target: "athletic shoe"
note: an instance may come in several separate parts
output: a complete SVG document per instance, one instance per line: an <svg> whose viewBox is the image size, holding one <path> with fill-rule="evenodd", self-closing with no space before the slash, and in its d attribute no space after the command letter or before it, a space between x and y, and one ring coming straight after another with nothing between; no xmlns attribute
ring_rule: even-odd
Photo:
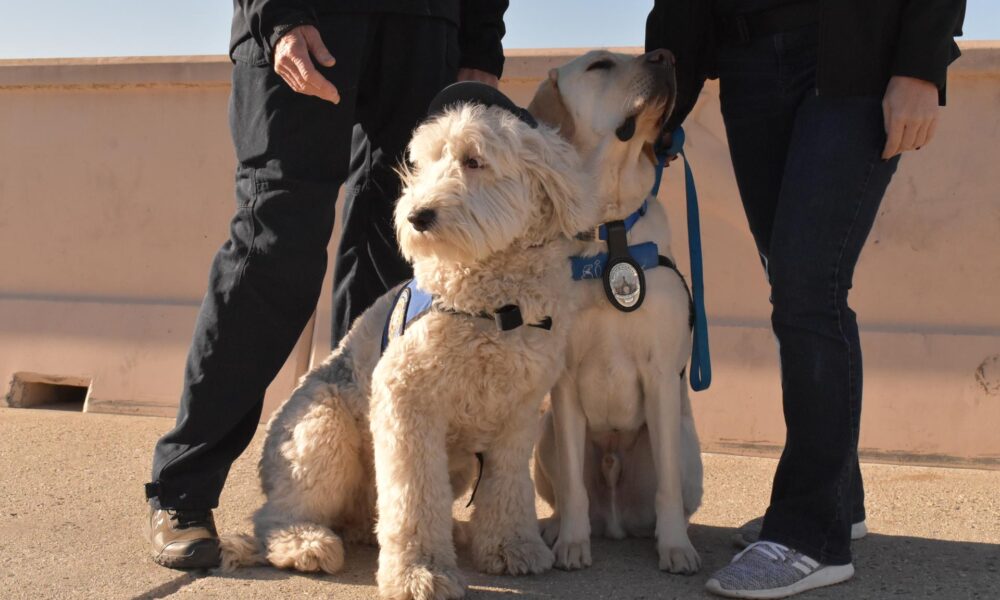
<svg viewBox="0 0 1000 600"><path fill-rule="evenodd" d="M713 574L706 584L706 589L714 594L731 598L766 599L785 598L808 590L840 583L851 578L854 573L853 565L823 565L808 556L777 543L764 541L752 544L736 555L730 564Z"/></svg>

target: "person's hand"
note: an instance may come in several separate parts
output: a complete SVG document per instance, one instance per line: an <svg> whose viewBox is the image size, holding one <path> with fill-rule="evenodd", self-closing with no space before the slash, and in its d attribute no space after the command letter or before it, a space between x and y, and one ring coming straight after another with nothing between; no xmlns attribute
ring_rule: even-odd
<svg viewBox="0 0 1000 600"><path fill-rule="evenodd" d="M487 84L494 88L498 88L499 82L498 77L488 72L472 68L460 68L457 75L457 81L476 81Z"/></svg>
<svg viewBox="0 0 1000 600"><path fill-rule="evenodd" d="M882 155L883 159L887 160L903 152L919 149L930 142L937 128L939 107L938 102L938 87L929 81L903 76L894 76L890 80L883 102L883 109L887 141Z"/></svg>
<svg viewBox="0 0 1000 600"><path fill-rule="evenodd" d="M274 70L295 92L315 96L336 104L340 103L340 96L337 88L318 71L313 61L325 67L332 67L335 63L335 59L323 43L319 31L312 25L302 25L292 29L278 40L274 49Z"/></svg>
<svg viewBox="0 0 1000 600"><path fill-rule="evenodd" d="M658 150L662 148L670 148L672 145L672 132L664 128L660 133L657 140L654 144L654 150ZM668 154L664 166L667 167L678 158L678 154Z"/></svg>

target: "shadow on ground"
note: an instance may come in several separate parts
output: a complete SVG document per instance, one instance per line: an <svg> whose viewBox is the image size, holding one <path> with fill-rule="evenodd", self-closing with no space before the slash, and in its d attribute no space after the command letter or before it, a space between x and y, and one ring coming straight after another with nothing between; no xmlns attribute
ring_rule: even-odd
<svg viewBox="0 0 1000 600"><path fill-rule="evenodd" d="M469 583L469 597L486 599L521 598L555 599L608 598L632 600L709 597L702 588L710 573L728 562L735 550L729 542L733 529L700 525L693 525L690 532L692 541L701 553L704 563L701 574L682 576L658 572L655 546L652 540L596 540L593 549L594 565L585 572L552 571L543 575L526 577L490 576L474 573L467 561L461 561ZM850 583L809 593L808 598L927 598L952 600L980 598L994 600L1000 595L1000 545L959 542L873 534L854 544L857 574ZM377 549L369 547L350 547L344 572L334 576L301 575L265 567L244 569L228 574L213 571L208 577L238 581L270 581L291 577L352 587L369 588L368 593L375 595L374 571L377 566ZM135 599L142 600L165 597L188 582L165 584Z"/></svg>
<svg viewBox="0 0 1000 600"><path fill-rule="evenodd" d="M217 572L183 573L156 566L141 528L149 513L142 496L142 484L148 479L152 443L174 423L167 419L0 408L0 600L148 600L163 599L273 600L277 598L333 598L337 600L375 599L376 548L349 546L347 568L338 576L309 576L265 567L240 570L230 575ZM1000 600L1000 472L863 464L870 527L876 533L855 544L857 576L845 585L811 593L805 598ZM705 454L705 502L694 518L691 536L705 563L701 573L688 577L659 573L653 540L594 540L592 568L578 572L552 572L533 577L493 577L476 574L463 562L470 586L469 597L502 600L517 598L560 599L662 599L707 597L702 588L710 573L732 558L731 528L761 513L765 507L776 461L770 459ZM252 531L248 518L263 500L256 471L263 435L259 432L250 449L235 463L215 517L221 532ZM466 520L469 514L458 503L456 517ZM548 506L538 503L539 514L546 516Z"/></svg>

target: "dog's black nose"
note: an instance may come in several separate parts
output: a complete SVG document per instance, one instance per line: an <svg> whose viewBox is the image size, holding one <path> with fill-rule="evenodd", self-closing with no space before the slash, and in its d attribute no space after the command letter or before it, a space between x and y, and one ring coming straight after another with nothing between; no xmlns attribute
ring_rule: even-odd
<svg viewBox="0 0 1000 600"><path fill-rule="evenodd" d="M432 209L423 209L413 212L408 215L407 219L413 226L416 231L423 232L427 230L432 226L436 219L436 212Z"/></svg>
<svg viewBox="0 0 1000 600"><path fill-rule="evenodd" d="M663 49L658 49L649 52L644 55L645 62L658 65L671 66L676 62L673 54L669 50Z"/></svg>

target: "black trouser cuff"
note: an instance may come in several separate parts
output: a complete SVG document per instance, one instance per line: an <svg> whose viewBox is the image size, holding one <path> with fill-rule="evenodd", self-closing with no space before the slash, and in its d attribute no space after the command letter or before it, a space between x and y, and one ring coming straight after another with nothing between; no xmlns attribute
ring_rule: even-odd
<svg viewBox="0 0 1000 600"><path fill-rule="evenodd" d="M171 510L212 510L218 506L218 498L212 498L204 495L197 495L187 492L183 486L179 487L168 482L166 484L161 480L144 484L146 500L156 509Z"/></svg>
<svg viewBox="0 0 1000 600"><path fill-rule="evenodd" d="M146 500L156 498L160 495L160 491L161 487L159 482L151 482L144 484Z"/></svg>

